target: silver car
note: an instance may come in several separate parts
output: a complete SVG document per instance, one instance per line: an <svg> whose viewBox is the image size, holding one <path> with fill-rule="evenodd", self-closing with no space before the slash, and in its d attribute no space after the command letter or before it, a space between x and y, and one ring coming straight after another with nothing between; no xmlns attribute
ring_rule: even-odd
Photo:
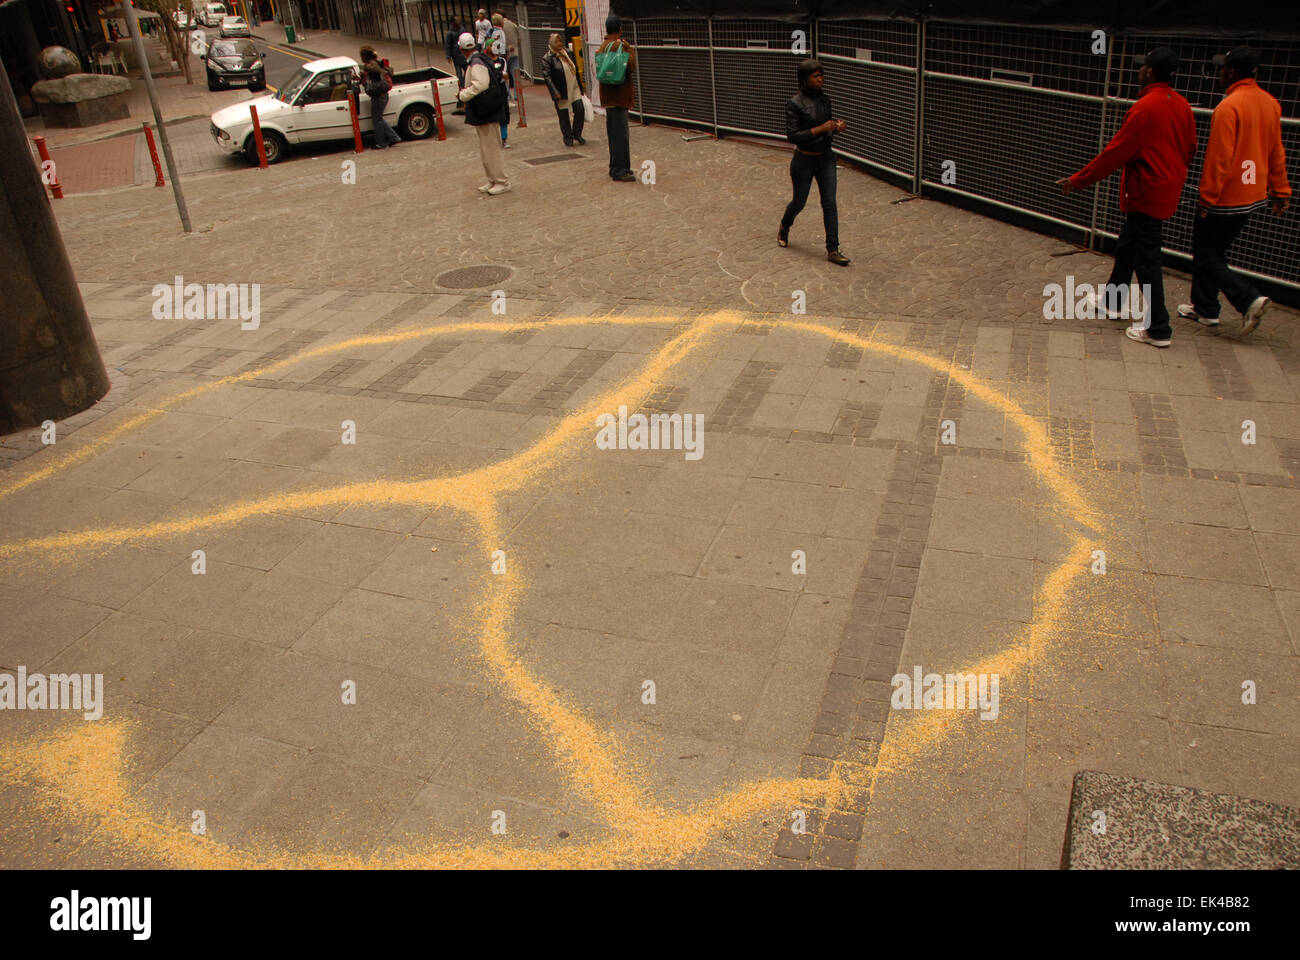
<svg viewBox="0 0 1300 960"><path fill-rule="evenodd" d="M243 37L251 37L251 30L248 24L239 16L227 16L222 18L219 32L220 38Z"/></svg>

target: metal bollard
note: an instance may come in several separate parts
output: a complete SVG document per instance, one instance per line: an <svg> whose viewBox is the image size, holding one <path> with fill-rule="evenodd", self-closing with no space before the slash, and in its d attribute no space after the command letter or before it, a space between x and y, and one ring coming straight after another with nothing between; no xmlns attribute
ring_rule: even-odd
<svg viewBox="0 0 1300 960"><path fill-rule="evenodd" d="M253 123L255 141L259 158L259 169L267 169L268 163L264 146L264 142L256 106L251 104L249 105Z"/></svg>
<svg viewBox="0 0 1300 960"><path fill-rule="evenodd" d="M523 86L516 77L515 89L517 94L517 102L519 110L519 117L518 128L527 128L526 117L526 113L524 99L524 90Z"/></svg>
<svg viewBox="0 0 1300 960"><path fill-rule="evenodd" d="M160 187L164 186L165 182L163 173L152 130L147 122L142 123L146 137L152 161L156 176L155 186Z"/></svg>
<svg viewBox="0 0 1300 960"><path fill-rule="evenodd" d="M53 173L53 179L48 185L54 198L59 199L63 198L62 187L57 177L57 169L49 154L44 137L38 135L31 138L36 145L42 162L42 182L45 182L44 172L48 169Z"/></svg>
<svg viewBox="0 0 1300 960"><path fill-rule="evenodd" d="M440 96L436 79L430 80L435 110L436 120L438 131L438 138L441 142L446 140L446 134L443 114L440 101Z"/></svg>
<svg viewBox="0 0 1300 960"><path fill-rule="evenodd" d="M359 123L358 110L357 102L360 95L349 94L348 99L351 122L354 136L355 153L362 153L364 149Z"/></svg>

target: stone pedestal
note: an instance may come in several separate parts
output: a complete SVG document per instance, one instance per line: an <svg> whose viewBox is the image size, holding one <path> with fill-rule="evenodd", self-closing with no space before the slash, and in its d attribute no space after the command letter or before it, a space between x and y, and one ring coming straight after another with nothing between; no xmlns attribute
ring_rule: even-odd
<svg viewBox="0 0 1300 960"><path fill-rule="evenodd" d="M32 95L48 127L84 127L129 117L128 98L130 81L122 77L92 74L73 74L62 78L40 81L32 86Z"/></svg>

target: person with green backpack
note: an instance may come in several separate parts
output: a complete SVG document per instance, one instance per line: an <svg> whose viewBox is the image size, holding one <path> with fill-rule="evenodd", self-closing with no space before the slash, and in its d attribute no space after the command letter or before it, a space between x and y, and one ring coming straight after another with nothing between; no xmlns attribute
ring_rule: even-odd
<svg viewBox="0 0 1300 960"><path fill-rule="evenodd" d="M633 182L638 179L631 169L628 111L635 106L635 85L633 76L636 68L636 50L621 38L621 18L611 13L606 20L606 35L595 56L600 101L606 112L606 129L610 160L609 173L612 180L623 182Z"/></svg>

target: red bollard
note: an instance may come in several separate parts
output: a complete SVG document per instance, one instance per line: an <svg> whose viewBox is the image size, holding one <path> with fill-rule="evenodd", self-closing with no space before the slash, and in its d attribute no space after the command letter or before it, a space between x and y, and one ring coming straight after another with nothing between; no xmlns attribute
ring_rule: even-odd
<svg viewBox="0 0 1300 960"><path fill-rule="evenodd" d="M51 159L43 136L33 136L32 140L36 145L41 158L42 178L43 183L47 164L51 165L47 168L53 173L53 179L48 185L54 198L59 199L63 198L62 186L58 180L56 167Z"/></svg>
<svg viewBox="0 0 1300 960"><path fill-rule="evenodd" d="M260 123L257 111L255 105L250 104L250 108L254 129L254 133L255 141L259 158L259 169L266 169L268 165Z"/></svg>
<svg viewBox="0 0 1300 960"><path fill-rule="evenodd" d="M517 101L519 109L519 119L518 128L527 128L526 117L526 113L524 101L524 90L516 75L515 87L517 94Z"/></svg>
<svg viewBox="0 0 1300 960"><path fill-rule="evenodd" d="M155 187L161 187L165 185L163 173L152 130L147 122L143 122L143 126L156 176Z"/></svg>
<svg viewBox="0 0 1300 960"><path fill-rule="evenodd" d="M446 135L443 112L441 108L440 97L437 80L432 78L431 83L438 133L438 138L441 142L446 140Z"/></svg>
<svg viewBox="0 0 1300 960"><path fill-rule="evenodd" d="M358 96L351 94L348 97L350 115L354 135L355 153L362 153L364 149L359 123L358 110L357 104Z"/></svg>

